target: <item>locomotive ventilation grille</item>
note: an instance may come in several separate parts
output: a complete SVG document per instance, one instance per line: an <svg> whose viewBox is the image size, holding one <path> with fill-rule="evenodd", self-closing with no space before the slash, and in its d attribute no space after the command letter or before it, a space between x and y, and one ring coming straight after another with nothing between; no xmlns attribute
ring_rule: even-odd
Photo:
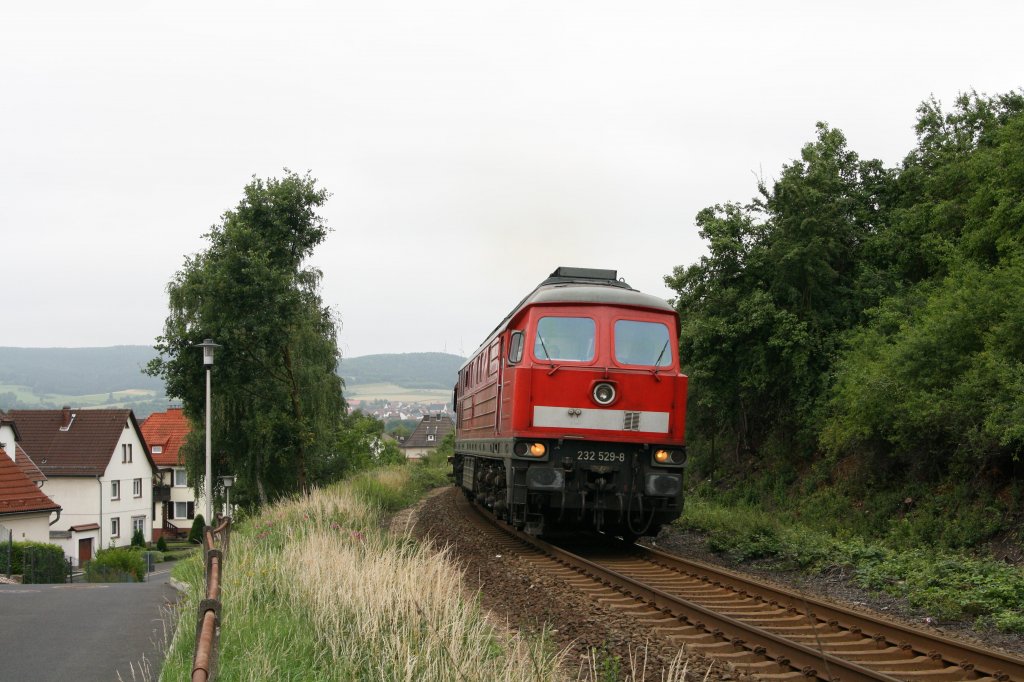
<svg viewBox="0 0 1024 682"><path fill-rule="evenodd" d="M640 412L625 411L624 414L623 430L630 431L638 431L640 426L640 419L641 415Z"/></svg>

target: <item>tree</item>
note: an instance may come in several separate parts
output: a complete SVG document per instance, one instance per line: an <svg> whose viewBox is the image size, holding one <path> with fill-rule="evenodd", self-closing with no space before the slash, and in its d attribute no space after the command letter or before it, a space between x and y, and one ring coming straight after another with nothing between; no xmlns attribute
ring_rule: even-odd
<svg viewBox="0 0 1024 682"><path fill-rule="evenodd" d="M204 530L206 523L202 514L197 514L194 519L188 535L188 542L195 544L202 544Z"/></svg>
<svg viewBox="0 0 1024 682"><path fill-rule="evenodd" d="M205 383L197 343L208 337L221 344L213 370L214 398L211 413L217 471L237 475L239 501L256 496L262 503L273 497L307 489L333 448L344 407L342 383L335 370L339 359L335 315L319 298L321 271L303 264L329 232L317 211L330 195L308 174L302 176L286 170L283 179L255 179L245 187L243 199L206 233L207 250L187 258L168 286L170 312L156 346L160 355L146 370L165 379L168 394L180 398L193 429L183 449L193 480L198 482L204 474L204 437Z"/></svg>

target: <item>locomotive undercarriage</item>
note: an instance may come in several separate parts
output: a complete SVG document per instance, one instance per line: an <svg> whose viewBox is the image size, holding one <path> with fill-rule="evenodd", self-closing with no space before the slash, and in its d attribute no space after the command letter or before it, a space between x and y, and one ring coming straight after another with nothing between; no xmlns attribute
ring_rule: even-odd
<svg viewBox="0 0 1024 682"><path fill-rule="evenodd" d="M570 449L566 452L556 448L548 461L538 462L506 456L456 455L455 479L470 499L475 499L512 525L533 534L553 535L588 528L632 540L639 536L656 534L662 525L676 518L682 509L682 471L651 467L643 462L651 455L641 448L634 452L614 451L621 461L589 461L579 459L597 453L612 455L612 450L601 450L599 446L593 450Z"/></svg>

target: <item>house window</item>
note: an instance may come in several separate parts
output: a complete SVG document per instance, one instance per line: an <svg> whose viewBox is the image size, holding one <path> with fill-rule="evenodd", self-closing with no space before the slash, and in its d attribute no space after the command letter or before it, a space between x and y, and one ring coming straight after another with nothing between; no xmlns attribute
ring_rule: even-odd
<svg viewBox="0 0 1024 682"><path fill-rule="evenodd" d="M140 532L144 534L145 516L132 516L132 527L133 537L136 532Z"/></svg>
<svg viewBox="0 0 1024 682"><path fill-rule="evenodd" d="M122 444L122 463L132 463L132 444Z"/></svg>
<svg viewBox="0 0 1024 682"><path fill-rule="evenodd" d="M187 487L187 470L183 468L178 468L174 470L174 487Z"/></svg>
<svg viewBox="0 0 1024 682"><path fill-rule="evenodd" d="M162 446L160 445L154 445L152 448L152 454L162 454L163 450Z"/></svg>
<svg viewBox="0 0 1024 682"><path fill-rule="evenodd" d="M111 481L111 500L120 500L120 489L118 480L113 480L115 481Z"/></svg>
<svg viewBox="0 0 1024 682"><path fill-rule="evenodd" d="M428 434L427 437L427 441L432 442L435 440L435 436L432 434Z"/></svg>
<svg viewBox="0 0 1024 682"><path fill-rule="evenodd" d="M142 497L142 478L136 478L133 482L133 497Z"/></svg>
<svg viewBox="0 0 1024 682"><path fill-rule="evenodd" d="M194 519L194 502L173 502L172 519Z"/></svg>
<svg viewBox="0 0 1024 682"><path fill-rule="evenodd" d="M118 516L111 518L111 537L119 537L120 531L120 525Z"/></svg>

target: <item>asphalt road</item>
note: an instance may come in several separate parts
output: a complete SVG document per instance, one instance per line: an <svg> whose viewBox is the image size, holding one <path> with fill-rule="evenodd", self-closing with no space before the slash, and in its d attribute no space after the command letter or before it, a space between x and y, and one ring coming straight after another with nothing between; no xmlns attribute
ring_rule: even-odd
<svg viewBox="0 0 1024 682"><path fill-rule="evenodd" d="M168 584L169 570L163 569L150 575L145 583L116 584L0 585L0 682L104 682L121 679L125 681L157 679L162 661L165 632L161 609L178 599L177 592ZM153 673L146 678L139 673L143 664Z"/></svg>

